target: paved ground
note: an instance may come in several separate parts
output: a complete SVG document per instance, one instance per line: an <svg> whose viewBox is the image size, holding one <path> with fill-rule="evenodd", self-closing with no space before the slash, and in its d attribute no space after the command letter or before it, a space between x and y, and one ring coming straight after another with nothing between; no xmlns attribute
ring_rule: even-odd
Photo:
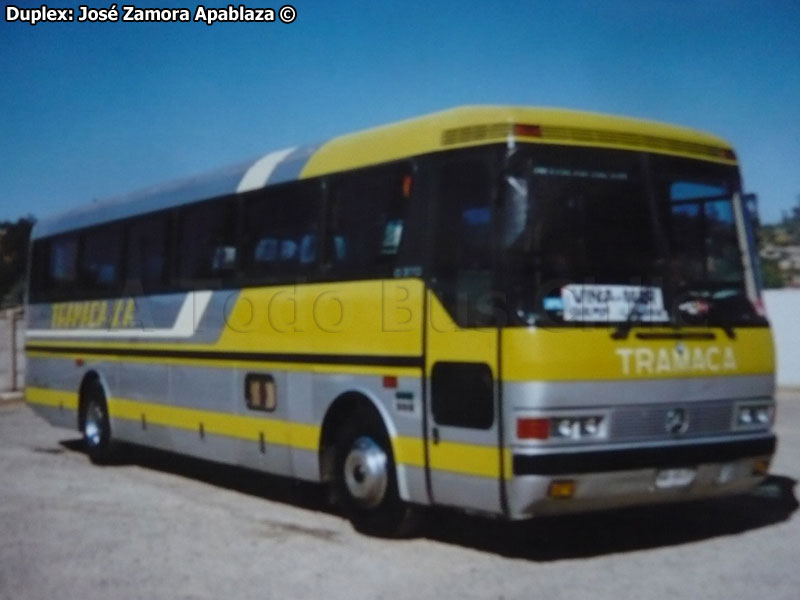
<svg viewBox="0 0 800 600"><path fill-rule="evenodd" d="M317 488L154 452L137 452L126 465L91 467L73 433L52 428L21 404L0 405L0 599L205 598L216 600L317 598L342 599L565 598L635 599L666 598L749 600L759 597L793 600L800 598L800 529L794 487L800 476L800 393L782 393L778 428L780 446L772 477L753 495L720 502L627 511L510 525L445 513L434 513L421 538L390 542L361 536L320 501Z"/></svg>

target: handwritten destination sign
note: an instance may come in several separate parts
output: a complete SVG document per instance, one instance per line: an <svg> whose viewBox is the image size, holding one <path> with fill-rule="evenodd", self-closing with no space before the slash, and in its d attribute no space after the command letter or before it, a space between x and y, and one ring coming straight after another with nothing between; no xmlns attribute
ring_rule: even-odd
<svg viewBox="0 0 800 600"><path fill-rule="evenodd" d="M660 288L643 286L603 284L568 284L561 289L561 297L563 305L563 317L565 321L608 322L642 321L651 322L664 322L668 320L668 314L664 307L662 292Z"/></svg>

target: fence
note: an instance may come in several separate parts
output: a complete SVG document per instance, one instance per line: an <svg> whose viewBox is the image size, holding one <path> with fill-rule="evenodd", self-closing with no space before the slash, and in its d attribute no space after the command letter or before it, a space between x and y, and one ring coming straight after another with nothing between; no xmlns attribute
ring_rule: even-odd
<svg viewBox="0 0 800 600"><path fill-rule="evenodd" d="M23 312L21 308L0 310L0 393L4 396L13 396L24 388L25 359L24 354L24 327Z"/></svg>

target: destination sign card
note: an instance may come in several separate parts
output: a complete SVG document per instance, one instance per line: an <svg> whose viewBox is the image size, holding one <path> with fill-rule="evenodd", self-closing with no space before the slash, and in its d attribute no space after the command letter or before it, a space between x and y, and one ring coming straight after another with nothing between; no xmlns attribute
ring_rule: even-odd
<svg viewBox="0 0 800 600"><path fill-rule="evenodd" d="M561 298L563 305L563 317L565 321L606 322L623 322L627 321L668 322L668 314L664 307L662 290L658 287L608 284L568 284L561 289Z"/></svg>

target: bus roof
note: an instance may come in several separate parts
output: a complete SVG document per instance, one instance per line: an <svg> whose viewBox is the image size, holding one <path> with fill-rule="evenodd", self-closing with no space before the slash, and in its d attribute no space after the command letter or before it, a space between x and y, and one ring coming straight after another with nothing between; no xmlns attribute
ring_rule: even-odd
<svg viewBox="0 0 800 600"><path fill-rule="evenodd" d="M562 109L503 106L465 106L341 136L322 143L274 151L256 159L201 175L148 188L94 203L39 221L32 232L35 239L80 228L189 203L194 201L257 189L269 185L327 174L439 151L502 142L513 138L524 142L603 147L656 152L732 164L737 163L730 145L722 138L690 129L651 121Z"/></svg>

